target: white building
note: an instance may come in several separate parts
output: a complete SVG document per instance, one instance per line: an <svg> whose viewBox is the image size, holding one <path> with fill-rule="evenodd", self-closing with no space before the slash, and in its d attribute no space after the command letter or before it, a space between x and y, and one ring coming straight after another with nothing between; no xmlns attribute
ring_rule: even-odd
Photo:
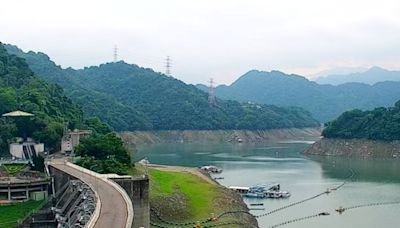
<svg viewBox="0 0 400 228"><path fill-rule="evenodd" d="M82 138L86 137L92 133L90 130L79 130L75 129L74 131L68 130L66 134L63 136L61 144L61 152L65 154L73 154L74 150L74 149L79 143Z"/></svg>
<svg viewBox="0 0 400 228"><path fill-rule="evenodd" d="M37 157L39 154L44 152L44 144L42 143L38 143L34 142L31 138L28 138L25 142L21 139L19 140L15 143L10 144L9 149L11 155L16 158L28 160L32 160L33 157Z"/></svg>

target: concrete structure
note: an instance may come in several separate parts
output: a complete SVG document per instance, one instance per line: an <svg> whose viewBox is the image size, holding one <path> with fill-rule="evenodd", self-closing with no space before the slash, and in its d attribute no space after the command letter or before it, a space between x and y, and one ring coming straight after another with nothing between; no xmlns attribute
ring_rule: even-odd
<svg viewBox="0 0 400 228"><path fill-rule="evenodd" d="M43 194L43 197L47 198L47 194L49 189L50 184L50 180L45 178L43 179L41 178L36 180L7 180L9 181L0 180L0 195L9 200L22 200L31 199L35 200L38 197L33 193L38 193Z"/></svg>
<svg viewBox="0 0 400 228"><path fill-rule="evenodd" d="M2 113L2 117L31 117L35 116L31 113L24 112L19 110L11 112L3 114Z"/></svg>
<svg viewBox="0 0 400 228"><path fill-rule="evenodd" d="M61 152L64 154L72 154L72 156L74 152L74 148L78 145L79 145L81 139L91 134L92 132L88 130L79 130L75 129L74 131L68 130L64 136L63 136L61 144Z"/></svg>
<svg viewBox="0 0 400 228"><path fill-rule="evenodd" d="M97 200L96 209L89 223L88 227L103 228L127 228L132 227L133 219L133 209L132 202L126 192L117 184L113 181L109 179L107 175L102 175L67 162L59 161L53 161L47 164L53 179L54 192L57 196L57 192L68 182L73 179L77 179L81 180L89 186L95 192Z"/></svg>
<svg viewBox="0 0 400 228"><path fill-rule="evenodd" d="M39 211L25 220L21 227L29 227L33 228L40 227L52 228L61 227L65 228L74 227L81 227L76 225L85 223L84 227L107 228L150 228L149 183L149 178L145 175L138 177L124 176L120 176L116 174L99 174L68 162L63 159L54 159L46 162L46 171L51 175L51 187L48 191L52 194L47 205ZM93 194L86 194L90 190Z"/></svg>
<svg viewBox="0 0 400 228"><path fill-rule="evenodd" d="M148 176L144 175L139 177L135 177L127 176L110 178L117 183L126 191L130 198L133 204L133 208L134 214L132 227L135 228L146 227L150 227L150 215L149 192L149 180Z"/></svg>
<svg viewBox="0 0 400 228"><path fill-rule="evenodd" d="M43 153L44 151L44 144L40 143L37 143L30 138L29 138L25 141L21 140L23 139L18 139L16 143L13 143L9 145L9 151L11 155L12 156L16 158L27 160L32 160L32 158L39 155L39 153Z"/></svg>

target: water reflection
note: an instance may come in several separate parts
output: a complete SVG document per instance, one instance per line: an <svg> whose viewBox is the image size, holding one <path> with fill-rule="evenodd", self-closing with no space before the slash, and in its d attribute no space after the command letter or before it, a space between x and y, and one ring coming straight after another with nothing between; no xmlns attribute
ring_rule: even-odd
<svg viewBox="0 0 400 228"><path fill-rule="evenodd" d="M357 174L356 181L350 182L338 191L297 206L288 209L267 217L262 217L258 219L260 227L268 227L290 219L302 217L322 211L330 211L332 216L287 225L286 228L329 228L346 227L350 228L357 227L369 228L382 227L396 227L400 222L400 207L397 205L381 207L377 210L370 208L359 209L342 215L337 215L334 209L340 206L350 206L373 202L389 201L398 201L400 194L400 160L376 160L354 159L334 157L309 157L301 154L309 145L304 143L296 142L287 143L277 142L268 142L260 144L231 144L227 143L215 144L174 144L146 145L138 147L133 157L136 161L146 156L153 163L188 166L194 167L209 164L213 164L223 168L224 172L218 176L225 178L219 181L223 185L250 186L261 183L274 182L280 183L283 189L290 191L293 195L288 199L280 200L244 199L248 203L264 203L265 211L270 211L304 199L324 191L328 188L339 185L349 174L348 168L351 167ZM264 211L253 211L255 215L264 213Z"/></svg>
<svg viewBox="0 0 400 228"><path fill-rule="evenodd" d="M400 183L400 160L396 159L375 159L351 158L343 157L321 156L309 156L310 159L317 162L321 165L323 171L323 175L327 177L334 178L346 178L349 174L349 167L356 173L356 177L358 181L375 182Z"/></svg>
<svg viewBox="0 0 400 228"><path fill-rule="evenodd" d="M206 164L213 164L218 163L218 160L227 162L231 161L266 162L271 162L300 161L304 159L299 157L299 152L305 149L308 145L300 143L287 145L276 142L269 142L261 144L236 144L226 143L204 144L158 144L138 146L133 155L133 160L137 161L147 156L153 164L154 163L169 165L178 165L194 167Z"/></svg>

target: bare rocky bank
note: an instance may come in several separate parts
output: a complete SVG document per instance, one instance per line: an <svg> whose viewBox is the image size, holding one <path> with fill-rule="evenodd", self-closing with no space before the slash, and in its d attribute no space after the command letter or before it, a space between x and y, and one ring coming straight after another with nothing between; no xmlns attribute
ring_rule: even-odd
<svg viewBox="0 0 400 228"><path fill-rule="evenodd" d="M400 158L400 141L382 141L359 139L333 139L323 138L315 143L303 153L311 155L334 156L360 157L383 158Z"/></svg>
<svg viewBox="0 0 400 228"><path fill-rule="evenodd" d="M236 143L240 142L247 143L261 142L269 140L306 140L320 136L321 132L321 128L305 128L301 129L295 128L289 129L254 130L184 130L148 131L143 131L123 132L119 133L124 142L131 145L159 143L198 143L221 142L229 142Z"/></svg>

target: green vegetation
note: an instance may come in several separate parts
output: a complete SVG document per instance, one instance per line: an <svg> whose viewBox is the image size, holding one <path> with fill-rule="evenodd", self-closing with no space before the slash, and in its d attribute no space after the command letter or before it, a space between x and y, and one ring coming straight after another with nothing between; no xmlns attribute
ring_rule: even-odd
<svg viewBox="0 0 400 228"><path fill-rule="evenodd" d="M8 150L8 145L11 139L13 138L17 131L16 125L11 122L5 121L4 119L0 119L0 155L4 153L4 152ZM3 99L1 98L0 98L1 101ZM0 105L1 107L1 102Z"/></svg>
<svg viewBox="0 0 400 228"><path fill-rule="evenodd" d="M36 140L43 142L49 150L57 150L63 133L65 122L71 128L86 128L92 130L93 134L89 138L85 139L82 143L76 150L78 154L82 156L80 163L82 166L104 173L112 172L120 174L126 173L130 165L130 161L127 150L124 146L122 141L110 130L108 126L97 118L89 118L83 121L81 109L70 101L64 94L62 88L57 85L49 84L37 78L29 68L24 59L8 54L0 42L0 114L18 109L33 113L36 117L28 118L0 119L0 148L3 152L7 150L8 144L13 137L26 135L31 136ZM32 169L39 171L43 171L43 158L39 157L33 160ZM19 165L11 165L6 167L7 171L11 173L19 172Z"/></svg>
<svg viewBox="0 0 400 228"><path fill-rule="evenodd" d="M217 186L209 183L199 177L189 173L173 172L161 171L150 168L149 172L151 183L150 198L154 200L164 196L170 196L176 193L182 193L187 201L187 208L190 214L190 219L201 219L208 218L213 210L213 200L216 196L217 192Z"/></svg>
<svg viewBox="0 0 400 228"><path fill-rule="evenodd" d="M209 218L214 214L215 216L228 211L240 211L247 210L247 206L243 202L241 196L230 190L219 185L210 183L198 176L187 171L186 168L168 171L149 168L150 186L150 205L152 209L156 211L166 220L181 223L199 221L203 221ZM243 213L238 213L234 214L228 214L222 217L214 224L223 222L238 222L243 225L228 225L233 228L240 227L253 227L256 223L255 218ZM163 224L153 212L150 219L157 224ZM213 224L212 222L206 225Z"/></svg>
<svg viewBox="0 0 400 228"><path fill-rule="evenodd" d="M42 205L43 201L28 201L26 202L0 206L0 228L5 228L16 227L18 220L22 219L27 215L33 210L37 209Z"/></svg>
<svg viewBox="0 0 400 228"><path fill-rule="evenodd" d="M82 156L76 163L81 166L92 170L99 173L108 173L127 174L131 164L128 149L124 145L121 139L114 133L109 133L105 134L95 134L88 138L82 140L80 144L76 147L75 151L77 155Z"/></svg>
<svg viewBox="0 0 400 228"><path fill-rule="evenodd" d="M44 162L44 158L41 156L36 156L38 157L33 157L32 162L32 164L30 164L31 168L31 170L42 172L44 171L45 166Z"/></svg>
<svg viewBox="0 0 400 228"><path fill-rule="evenodd" d="M13 174L17 173L23 170L26 166L25 164L3 164L3 166L6 172L12 175Z"/></svg>
<svg viewBox="0 0 400 228"><path fill-rule="evenodd" d="M326 124L326 127L322 133L323 136L329 138L342 138L346 139L353 138L361 138L375 140L384 140L388 141L393 140L400 140L400 101L397 101L394 107L385 108L383 107L373 109L375 110L368 111L354 110L345 112L335 120Z"/></svg>
<svg viewBox="0 0 400 228"><path fill-rule="evenodd" d="M64 128L64 123L68 123L69 127L74 127L79 125L82 121L82 111L75 105L64 95L61 87L52 84L48 84L35 76L26 63L24 59L8 54L3 45L0 42L0 114L17 110L21 110L35 114L34 118L22 118L6 119L2 118L0 121L0 154L7 151L8 144L13 137L26 135L31 136L37 140L45 143L49 150L55 149L58 145Z"/></svg>
<svg viewBox="0 0 400 228"><path fill-rule="evenodd" d="M356 109L367 110L382 106L388 107L400 99L400 82L389 81L381 82L371 85L359 83L348 83L336 86L330 85L321 85L307 79L307 78L297 75L290 75L277 71L266 72L262 71L252 70L242 76L229 86L218 86L216 89L216 95L225 99L233 99L242 102L252 101L258 103L275 105L284 107L291 106L295 106L303 108L311 113L313 117L322 122L330 121L336 118L345 111ZM203 85L198 85L198 88L205 90L208 88ZM382 76L380 72L378 76Z"/></svg>
<svg viewBox="0 0 400 228"><path fill-rule="evenodd" d="M211 108L208 103L208 95L194 86L186 84L174 78L156 72L152 70L123 62L109 63L94 67L90 67L79 70L61 68L51 61L46 54L31 52L25 53L14 46L8 45L6 49L10 52L26 59L33 71L47 81L61 85L69 97L82 107L85 117L96 116L111 126L115 130L119 131L128 130L181 130L185 129L202 130L225 129L262 129L304 127L311 127L320 125L313 119L309 113L300 108L280 108L268 105L244 104L234 101L228 101L217 99L217 106Z"/></svg>

